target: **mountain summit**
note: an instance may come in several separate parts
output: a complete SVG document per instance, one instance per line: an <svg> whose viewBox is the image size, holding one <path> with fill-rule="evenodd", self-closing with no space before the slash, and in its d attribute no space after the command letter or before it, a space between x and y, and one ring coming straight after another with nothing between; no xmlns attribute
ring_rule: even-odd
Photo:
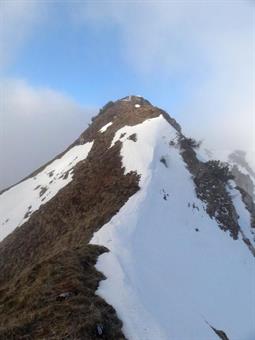
<svg viewBox="0 0 255 340"><path fill-rule="evenodd" d="M164 111L154 106L147 100L139 96L128 96L114 102L107 103L79 138L62 153L17 184L0 193L0 311L0 339L73 339L192 340L217 339L252 340L255 336L255 297L254 282L255 232L254 177L241 152L233 153L228 164L209 158L197 141L184 135L179 124Z"/></svg>

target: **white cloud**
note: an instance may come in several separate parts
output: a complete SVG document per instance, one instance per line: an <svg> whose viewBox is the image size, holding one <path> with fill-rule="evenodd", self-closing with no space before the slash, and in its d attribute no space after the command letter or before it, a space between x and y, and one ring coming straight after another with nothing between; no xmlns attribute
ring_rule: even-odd
<svg viewBox="0 0 255 340"><path fill-rule="evenodd" d="M194 62L202 63L209 68L220 65L224 62L229 61L228 55L232 54L232 60L238 60L239 55L247 53L245 49L251 42L251 28L253 17L252 6L244 1L229 2L195 1L188 2L184 1L151 1L126 1L120 2L106 1L104 2L89 2L73 5L73 13L77 13L74 19L93 26L97 29L103 29L105 25L114 25L120 32L123 43L123 56L139 70L144 72L161 71L169 73L179 71L186 72Z"/></svg>
<svg viewBox="0 0 255 340"><path fill-rule="evenodd" d="M181 83L187 96L173 112L190 133L209 140L219 148L236 148L255 149L254 132L255 127L254 116L254 79L255 71L254 62L255 58L254 43L255 7L251 1L227 1L223 2L213 1L143 1L129 1L117 2L108 1L104 2L88 2L74 6L75 20L81 23L91 26L101 35L105 26L112 26L119 32L123 53L123 58L144 78L169 79L169 88L165 88L165 95L171 97L171 87L175 87L175 82Z"/></svg>
<svg viewBox="0 0 255 340"><path fill-rule="evenodd" d="M32 0L28 1L16 0L18 1L10 0L1 0L0 3L0 71L2 71L17 57L17 53L25 44L34 33L35 31L35 27L43 21L43 19L45 4L40 1L36 1Z"/></svg>
<svg viewBox="0 0 255 340"><path fill-rule="evenodd" d="M35 88L23 80L11 79L5 79L0 81L0 119L1 123L0 134L0 162L1 166L0 177L0 189L20 179L53 157L74 141L85 128L91 116L95 113L95 109L91 109L82 107L69 97L52 89L42 88Z"/></svg>

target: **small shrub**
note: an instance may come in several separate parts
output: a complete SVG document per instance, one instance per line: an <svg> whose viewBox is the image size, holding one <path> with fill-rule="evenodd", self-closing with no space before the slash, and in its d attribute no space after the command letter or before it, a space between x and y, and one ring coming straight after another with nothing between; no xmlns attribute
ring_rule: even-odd
<svg viewBox="0 0 255 340"><path fill-rule="evenodd" d="M114 102L112 101L110 101L107 103L100 109L99 114L101 115L102 114L108 109L114 105Z"/></svg>
<svg viewBox="0 0 255 340"><path fill-rule="evenodd" d="M202 141L196 141L195 139L191 138L187 138L183 136L180 139L180 144L182 149L192 148L195 149L199 148L201 145Z"/></svg>

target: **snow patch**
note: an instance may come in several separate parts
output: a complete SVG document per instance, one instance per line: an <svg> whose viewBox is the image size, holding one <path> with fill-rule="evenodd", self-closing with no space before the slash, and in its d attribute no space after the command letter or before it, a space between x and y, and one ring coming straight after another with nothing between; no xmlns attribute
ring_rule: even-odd
<svg viewBox="0 0 255 340"><path fill-rule="evenodd" d="M244 203L242 199L241 193L235 187L235 182L233 181L228 181L230 182L230 186L228 189L228 191L231 196L234 206L239 217L238 222L241 229L244 235L251 243L255 248L255 233L253 229L252 231L250 219L251 221L251 219L249 211L246 208Z"/></svg>
<svg viewBox="0 0 255 340"><path fill-rule="evenodd" d="M102 127L99 131L102 133L106 131L108 128L109 127L114 123L110 122L108 123Z"/></svg>
<svg viewBox="0 0 255 340"><path fill-rule="evenodd" d="M160 116L152 119L147 120L142 123L135 126L125 126L117 131L113 139L110 147L112 147L118 140L122 140L121 154L123 167L125 168L125 174L126 174L132 171L137 171L137 173L141 175L140 186L143 186L144 182L150 177L150 171L148 171L148 167L153 160L154 148L159 132L165 124L165 120L161 114ZM123 139L122 137L124 134L128 136L135 134L137 135L137 142L135 143L131 140L127 138ZM176 130L170 126L171 129L169 129L168 134L169 139L176 137ZM161 139L167 144L168 143L162 135Z"/></svg>
<svg viewBox="0 0 255 340"><path fill-rule="evenodd" d="M142 106L139 104L135 104L135 108L140 108Z"/></svg>
<svg viewBox="0 0 255 340"><path fill-rule="evenodd" d="M86 158L93 145L93 141L85 144L75 146L69 150L60 158L55 160L47 166L39 173L33 177L21 182L3 193L0 197L0 241L13 231L17 227L26 222L34 211L38 210L41 205L44 204L53 198L58 192L62 188L72 181L73 176L72 171L75 165Z"/></svg>

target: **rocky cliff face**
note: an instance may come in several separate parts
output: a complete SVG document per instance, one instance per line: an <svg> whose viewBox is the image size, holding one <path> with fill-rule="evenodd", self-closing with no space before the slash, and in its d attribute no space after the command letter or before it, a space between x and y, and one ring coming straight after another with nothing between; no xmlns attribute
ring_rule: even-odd
<svg viewBox="0 0 255 340"><path fill-rule="evenodd" d="M85 132L64 152L19 183L1 193L0 198L0 329L0 339L125 339L191 339L194 334L201 338L219 338L221 333L230 338L243 339L254 331L249 315L252 288L246 285L254 270L254 225L252 221L251 192L240 186L226 164L212 161L204 162L199 159L199 147L194 140L185 137L178 123L164 111L154 106L142 97L129 96L115 102L110 102L103 107ZM235 315L231 312L236 306L241 310ZM235 324L240 316L239 331ZM232 258L231 265L227 258ZM188 288L189 294L185 297Z"/></svg>

